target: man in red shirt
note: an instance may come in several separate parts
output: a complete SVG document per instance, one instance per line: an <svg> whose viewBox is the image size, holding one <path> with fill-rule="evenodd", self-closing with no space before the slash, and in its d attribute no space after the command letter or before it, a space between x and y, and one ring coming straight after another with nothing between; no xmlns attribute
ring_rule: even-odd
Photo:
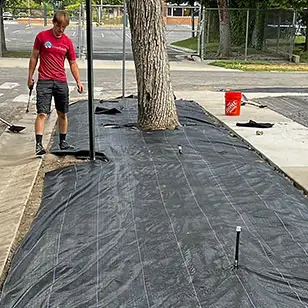
<svg viewBox="0 0 308 308"><path fill-rule="evenodd" d="M65 59L68 59L72 75L76 81L79 93L83 92L84 88L80 78L79 69L76 60L75 50L72 42L70 38L63 33L69 24L69 15L64 11L59 11L54 14L53 21L53 28L39 33L36 37L31 57L29 63L28 86L29 88L33 87L34 82L33 77L39 57L40 63L38 71L38 80L36 89L37 93L37 115L35 123L36 147L36 155L42 155L46 153L42 143L45 121L47 116L50 112L52 96L54 97L58 117L60 144L60 150L66 150L75 149L66 140L66 136L68 128L68 122L67 115L69 108L69 91L65 69Z"/></svg>

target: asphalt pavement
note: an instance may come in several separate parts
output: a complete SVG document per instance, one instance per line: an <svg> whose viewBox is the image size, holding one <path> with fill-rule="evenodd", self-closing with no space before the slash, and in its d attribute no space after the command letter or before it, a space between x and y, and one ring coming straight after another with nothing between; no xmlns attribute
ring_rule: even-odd
<svg viewBox="0 0 308 308"><path fill-rule="evenodd" d="M178 91L219 91L225 89L240 90L244 93L254 92L273 93L277 93L277 97L283 93L289 93L289 95L304 95L308 96L307 77L308 73L290 72L249 72L225 70L221 68L212 67L205 64L187 62L181 69L182 62L174 62L171 66L171 72L172 84L176 95ZM17 124L19 118L23 116L26 108L28 97L28 90L26 85L28 73L26 59L23 68L8 67L2 66L0 77L0 116ZM108 69L94 69L94 93L97 98L104 97L112 92L121 95L122 91L122 77L121 64L116 70L116 62L104 62L105 64L111 63ZM126 79L126 95L135 94L137 87L133 65L127 64ZM68 81L70 88L70 94L72 98L78 97L74 81L69 70L67 70ZM87 72L85 68L80 69L81 77L87 90ZM35 104L35 90L31 98L31 104ZM0 135L6 127L0 124Z"/></svg>
<svg viewBox="0 0 308 308"><path fill-rule="evenodd" d="M123 30L121 26L115 27L103 26L105 27L93 27L93 58L100 60L121 60L123 57ZM5 21L5 34L7 49L11 51L31 51L36 36L40 31L51 28L49 26L46 27L37 25L31 25L18 23L17 21ZM167 44L188 38L192 35L191 34L189 26L183 25L166 25L166 34ZM79 47L83 50L85 50L86 42L86 33L85 29L81 30L77 24L72 24L67 28L66 33L72 40L75 46L77 55L79 55ZM133 60L130 29L126 28L126 60ZM183 52L168 47L169 60L175 60L177 55L183 54Z"/></svg>

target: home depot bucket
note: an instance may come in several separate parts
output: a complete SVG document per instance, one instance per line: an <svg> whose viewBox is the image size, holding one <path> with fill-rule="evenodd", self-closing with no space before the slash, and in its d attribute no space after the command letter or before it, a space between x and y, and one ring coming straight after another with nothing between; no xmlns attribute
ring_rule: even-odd
<svg viewBox="0 0 308 308"><path fill-rule="evenodd" d="M240 114L241 105L242 97L242 93L240 92L226 92L225 95L225 114L229 116L239 116Z"/></svg>

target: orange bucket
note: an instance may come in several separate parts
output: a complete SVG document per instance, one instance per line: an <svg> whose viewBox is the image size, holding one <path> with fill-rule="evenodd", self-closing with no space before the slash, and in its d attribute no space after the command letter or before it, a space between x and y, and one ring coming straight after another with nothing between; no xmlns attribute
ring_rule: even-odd
<svg viewBox="0 0 308 308"><path fill-rule="evenodd" d="M240 114L241 105L242 99L242 93L240 92L226 92L225 95L225 115L230 116L239 116Z"/></svg>

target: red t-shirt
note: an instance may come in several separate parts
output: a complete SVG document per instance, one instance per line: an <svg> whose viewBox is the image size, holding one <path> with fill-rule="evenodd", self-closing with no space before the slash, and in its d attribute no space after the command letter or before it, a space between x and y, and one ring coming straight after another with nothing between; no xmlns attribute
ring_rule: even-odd
<svg viewBox="0 0 308 308"><path fill-rule="evenodd" d="M76 56L73 43L71 39L64 34L58 39L53 33L51 29L40 32L37 36L34 43L34 49L39 50L40 52L40 65L38 70L39 74L39 80L45 80L66 81L66 75L64 63L66 58L70 61L76 60Z"/></svg>

